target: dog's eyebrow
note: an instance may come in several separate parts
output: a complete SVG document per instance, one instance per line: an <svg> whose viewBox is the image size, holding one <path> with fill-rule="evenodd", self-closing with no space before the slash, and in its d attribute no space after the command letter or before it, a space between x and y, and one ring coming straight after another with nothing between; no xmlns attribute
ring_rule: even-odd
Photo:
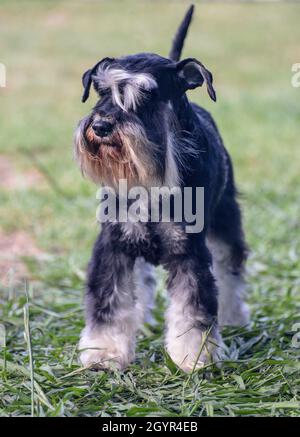
<svg viewBox="0 0 300 437"><path fill-rule="evenodd" d="M121 68L110 68L107 66L103 66L99 65L96 74L92 77L95 83L98 85L99 89L104 91L110 89L112 93L112 97L115 104L116 104L126 112L130 109L135 110L142 100L144 96L142 91L157 88L157 83L152 75L148 73L135 73L127 71ZM123 86L123 98L121 97L120 90L121 83Z"/></svg>

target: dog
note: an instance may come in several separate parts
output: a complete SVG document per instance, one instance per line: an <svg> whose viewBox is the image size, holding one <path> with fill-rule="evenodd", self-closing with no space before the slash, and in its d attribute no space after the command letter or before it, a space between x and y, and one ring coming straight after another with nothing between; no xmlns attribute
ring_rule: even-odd
<svg viewBox="0 0 300 437"><path fill-rule="evenodd" d="M167 285L169 304L166 313L165 343L167 352L175 364L187 373L222 360L222 342L220 330L224 325L245 326L249 320L249 311L244 299L244 271L248 250L243 231L241 213L238 202L231 159L223 143L213 118L205 109L189 101L186 92L205 85L211 100L216 101L212 73L195 57L179 60L194 10L193 4L188 10L176 33L168 59L149 52L115 58L104 58L83 74L83 102L87 101L92 84L99 98L91 113L79 122L75 135L75 155L83 174L96 183L113 188L119 203L118 182L125 179L129 187L139 186L149 191L151 187L178 187L184 196L184 187L204 187L204 226L201 232L186 232L185 222L174 221L174 211L171 207L171 221L122 222L118 219L103 223L88 266L86 300L86 326L82 332L79 344L81 362L85 367L123 369L134 360L136 337L139 328L144 321L150 322L156 284L154 266L161 265L168 273ZM192 196L192 203L195 207L195 191ZM146 202L146 212L150 214L150 208ZM129 199L126 208L130 206Z"/></svg>

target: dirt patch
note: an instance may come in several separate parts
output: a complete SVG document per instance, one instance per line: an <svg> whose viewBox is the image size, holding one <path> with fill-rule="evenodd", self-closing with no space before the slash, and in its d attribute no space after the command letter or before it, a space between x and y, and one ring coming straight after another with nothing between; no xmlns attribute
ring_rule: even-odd
<svg viewBox="0 0 300 437"><path fill-rule="evenodd" d="M11 277L14 281L28 276L28 272L24 263L21 258L25 256L36 257L40 257L44 254L37 246L32 237L24 231L17 231L10 234L6 234L0 230L0 284L8 285Z"/></svg>
<svg viewBox="0 0 300 437"><path fill-rule="evenodd" d="M61 12L57 12L52 12L48 14L45 21L45 25L48 27L52 28L56 28L65 26L67 24L68 18L66 14Z"/></svg>
<svg viewBox="0 0 300 437"><path fill-rule="evenodd" d="M23 190L32 187L37 187L41 185L44 181L43 176L35 169L25 172L19 172L16 168L12 160L6 156L0 155L0 189L11 191L16 190Z"/></svg>

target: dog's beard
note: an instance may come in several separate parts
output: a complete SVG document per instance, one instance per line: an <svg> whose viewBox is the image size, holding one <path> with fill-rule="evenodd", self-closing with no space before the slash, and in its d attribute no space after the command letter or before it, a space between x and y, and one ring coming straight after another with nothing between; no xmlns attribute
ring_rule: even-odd
<svg viewBox="0 0 300 437"><path fill-rule="evenodd" d="M129 187L140 185L147 187L158 185L162 183L160 175L155 163L151 158L158 146L148 140L143 128L139 125L135 123L126 123L115 129L114 133L108 138L101 139L95 135L91 125L87 125L86 119L83 119L79 124L75 134L75 157L79 164L84 175L88 177L96 183L118 188L118 183L120 179L126 179Z"/></svg>

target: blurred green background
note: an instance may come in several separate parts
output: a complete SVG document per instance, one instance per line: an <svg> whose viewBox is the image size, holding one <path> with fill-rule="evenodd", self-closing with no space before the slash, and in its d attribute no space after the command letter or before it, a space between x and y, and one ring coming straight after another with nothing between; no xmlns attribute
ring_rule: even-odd
<svg viewBox="0 0 300 437"><path fill-rule="evenodd" d="M167 55L175 31L189 3L185 1L92 1L32 1L0 0L0 62L7 67L7 88L0 88L0 257L2 319L7 331L7 361L29 366L27 347L22 336L23 325L24 283L21 278L26 275L32 304L32 325L43 331L44 335L33 334L32 345L35 354L35 368L46 384L55 384L56 377L76 368L74 347L83 323L82 300L85 269L98 227L96 223L96 187L83 179L72 158L72 137L77 121L89 111L96 100L94 95L85 105L81 103L81 77L84 71L105 56L116 56L144 51ZM210 102L203 88L193 91L189 97L212 112L233 159L238 185L241 191L247 236L252 251L249 263L249 298L256 327L252 333L228 335L231 342L237 337L249 342L264 332L268 337L267 346L257 339L257 349L245 348L254 361L280 357L295 363L296 350L291 347L290 334L294 321L300 320L299 305L300 263L299 259L300 165L300 88L291 87L292 65L300 61L300 4L287 2L246 3L232 2L196 2L196 11L182 56L199 58L213 73L218 99L216 104ZM275 380L266 380L267 401L260 387L256 398L261 402L289 402L276 408L268 404L260 409L252 406L252 393L242 399L246 406L237 407L233 393L225 408L223 391L218 402L218 390L228 384L241 389L242 385L231 379L231 368L216 381L214 404L210 406L210 398L193 410L182 409L192 398L184 397L179 402L157 400L155 393L159 376L165 381L172 366L166 362L166 371L162 366L162 310L158 308L156 316L159 323L157 330L144 332L141 342L150 352L141 348L137 357L148 371L149 398L154 412L172 411L177 414L209 414L215 410L219 414L243 414L244 409L255 414L295 414L299 411L296 384L289 393L282 372L286 371L275 363L270 371ZM74 394L72 413L68 409L63 389L61 397L57 392L49 397L50 408L41 401L32 401L35 414L96 414L102 411L112 414L122 410L117 400L104 399L101 405L84 407L80 397ZM12 414L30 414L30 395L9 365L5 372L6 382L3 386L2 411ZM132 390L126 398L127 405L122 414L145 403L144 415L151 407ZM105 378L104 393L116 382L111 376L81 376L75 384L84 385L89 378ZM261 382L262 374L254 371L254 381ZM135 378L143 378L137 365ZM161 292L157 299L163 306L164 298ZM98 391L89 396L102 399ZM189 393L195 393L193 386L188 385ZM52 370L45 370L45 359ZM14 396L8 403L5 396ZM157 352L153 359L151 347ZM66 389L66 399L72 397ZM71 313L73 326L68 322ZM22 409L18 404L21 395Z"/></svg>

